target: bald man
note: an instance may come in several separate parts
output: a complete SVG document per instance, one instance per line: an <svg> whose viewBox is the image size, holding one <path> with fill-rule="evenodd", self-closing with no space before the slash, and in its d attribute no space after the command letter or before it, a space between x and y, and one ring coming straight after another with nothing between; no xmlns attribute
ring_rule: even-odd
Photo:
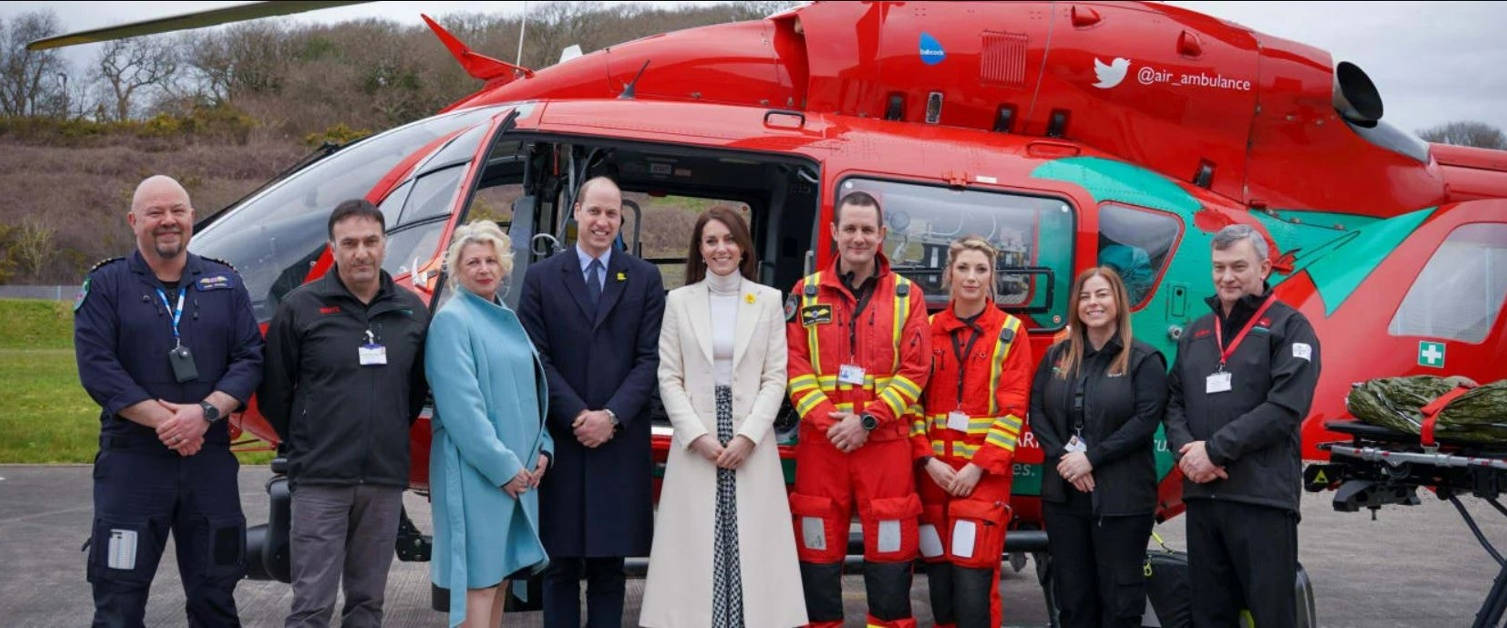
<svg viewBox="0 0 1507 628"><path fill-rule="evenodd" d="M245 521L239 500L238 463L230 451L225 417L244 406L260 382L263 342L243 280L229 264L187 252L195 215L188 194L176 180L160 175L145 179L136 189L126 220L138 244L129 256L102 261L87 274L75 302L75 347L81 384L102 409L100 445L94 468L94 521L86 570L95 602L94 626L143 626L149 588L170 533L174 539L180 576L186 593L186 620L190 626L239 626L233 590L245 572Z"/></svg>

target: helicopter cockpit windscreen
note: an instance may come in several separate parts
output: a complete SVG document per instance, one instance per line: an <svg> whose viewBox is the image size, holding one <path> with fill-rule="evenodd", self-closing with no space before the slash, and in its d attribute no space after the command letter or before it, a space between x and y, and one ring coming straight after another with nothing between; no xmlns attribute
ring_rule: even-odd
<svg viewBox="0 0 1507 628"><path fill-rule="evenodd" d="M343 200L365 196L395 166L423 146L466 127L487 122L502 107L487 107L426 119L358 142L311 166L215 218L193 238L191 248L196 254L223 259L233 264L245 280L258 321L269 321L281 297L304 282L312 264L319 258L327 241L326 224L330 212Z"/></svg>
<svg viewBox="0 0 1507 628"><path fill-rule="evenodd" d="M1054 329L1066 324L1067 293L1072 279L1072 251L1075 229L1073 211L1065 200L974 189L961 190L921 184L853 178L842 181L838 197L853 191L869 192L881 203L888 232L884 249L895 271L920 284L932 309L943 307L949 296L941 284L951 241L966 235L979 235L994 245L1000 253L996 274L996 302L1004 309L1023 315L1039 329Z"/></svg>

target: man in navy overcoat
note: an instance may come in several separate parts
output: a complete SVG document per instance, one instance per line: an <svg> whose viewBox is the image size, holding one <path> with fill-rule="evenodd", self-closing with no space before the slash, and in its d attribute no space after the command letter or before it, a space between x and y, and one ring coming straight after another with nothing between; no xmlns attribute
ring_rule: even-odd
<svg viewBox="0 0 1507 628"><path fill-rule="evenodd" d="M613 247L622 224L622 193L612 180L599 176L583 183L573 210L580 234L575 247L530 266L520 295L519 316L540 353L548 379L549 395L548 425L555 442L555 459L540 488L541 536L552 563L544 574L544 626L580 628L580 579L587 580L587 627L621 627L625 593L624 556L648 556L652 534L652 461L649 407L657 388L658 342L666 295L658 268Z"/></svg>

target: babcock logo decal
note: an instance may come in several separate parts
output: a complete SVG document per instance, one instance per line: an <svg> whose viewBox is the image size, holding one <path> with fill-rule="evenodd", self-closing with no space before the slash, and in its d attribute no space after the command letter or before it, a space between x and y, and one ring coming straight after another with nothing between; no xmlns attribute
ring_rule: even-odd
<svg viewBox="0 0 1507 628"><path fill-rule="evenodd" d="M919 55L922 62L927 65L935 65L942 62L945 58L945 51L939 41L927 32L921 32L919 42Z"/></svg>
<svg viewBox="0 0 1507 628"><path fill-rule="evenodd" d="M1126 58L1116 58L1108 65L1095 57L1094 62L1094 69L1097 81L1093 86L1103 89L1113 88L1121 83L1127 75L1131 61Z"/></svg>

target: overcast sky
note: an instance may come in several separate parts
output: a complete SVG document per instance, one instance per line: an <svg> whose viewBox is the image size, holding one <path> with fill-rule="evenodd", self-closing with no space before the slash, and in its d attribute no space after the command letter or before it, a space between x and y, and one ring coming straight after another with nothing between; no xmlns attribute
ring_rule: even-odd
<svg viewBox="0 0 1507 628"><path fill-rule="evenodd" d="M1335 60L1355 62L1370 75L1384 97L1385 120L1411 131L1449 121L1477 119L1507 131L1507 2L1240 2L1178 1L1171 3L1248 26L1255 30L1311 45L1329 51ZM74 2L34 1L0 3L0 19L31 9L52 9L58 13L67 31L82 30L242 3L236 2ZM283 18L327 22L377 16L409 24L421 24L420 12L440 17L449 13L487 11L513 14L524 10L525 2L404 2L371 3ZM70 54L79 68L93 55L95 46L85 46ZM495 56L509 59L511 51L487 51Z"/></svg>

